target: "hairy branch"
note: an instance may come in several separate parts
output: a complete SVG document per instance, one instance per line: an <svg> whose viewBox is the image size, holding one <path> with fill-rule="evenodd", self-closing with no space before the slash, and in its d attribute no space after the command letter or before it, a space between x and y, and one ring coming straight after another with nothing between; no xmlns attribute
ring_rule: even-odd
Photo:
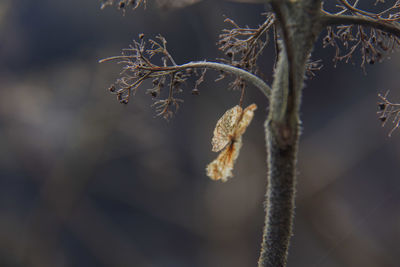
<svg viewBox="0 0 400 267"><path fill-rule="evenodd" d="M278 29L283 38L283 42L279 48L279 58L275 72L268 118L265 125L268 161L268 186L266 196L266 213L261 252L258 263L258 267L286 267L289 246L292 233L295 205L295 196L297 153L300 134L300 121L299 110L307 63L314 43L321 30L321 24L319 24L321 3L316 0L288 1L272 0L271 4L278 21Z"/></svg>
<svg viewBox="0 0 400 267"><path fill-rule="evenodd" d="M236 80L240 80L240 83L233 82L233 86L242 88L240 103L242 102L243 96L244 81L252 84L259 89L268 98L271 91L270 87L260 78L246 70L241 68L222 63L210 62L203 61L199 62L192 62L181 65L177 64L167 49L165 38L159 35L155 40L152 39L148 40L149 46L144 39L144 35L140 33L139 37L140 41L136 41L128 48L122 50L122 55L107 58L99 61L101 63L113 60L119 60L119 63L124 64L121 76L110 89L112 93L117 95L117 99L123 104L127 104L131 96L135 94L139 87L146 79L152 79L153 87L146 91L154 98L158 98L155 103L157 114L167 119L173 115L173 108L176 112L183 100L175 97L175 94L182 92L181 85L185 83L190 76L194 75L198 76L192 94L199 95L198 85L203 82L206 70L213 69L220 71L222 79L226 76L226 73L237 76ZM166 98L159 98L164 90L168 91ZM197 69L202 69L201 74L198 73Z"/></svg>
<svg viewBox="0 0 400 267"><path fill-rule="evenodd" d="M233 75L236 75L258 88L268 99L271 92L270 86L265 83L262 79L255 75L243 69L232 66L227 64L215 62L200 61L198 62L190 62L182 65L163 67L157 67L153 68L143 67L138 69L157 71L164 71L168 72L179 71L192 68L205 68L217 70L229 73Z"/></svg>
<svg viewBox="0 0 400 267"><path fill-rule="evenodd" d="M400 24L395 22L387 22L363 16L347 15L334 15L325 13L321 19L322 23L326 26L345 25L357 25L366 26L381 30L394 35L400 38Z"/></svg>

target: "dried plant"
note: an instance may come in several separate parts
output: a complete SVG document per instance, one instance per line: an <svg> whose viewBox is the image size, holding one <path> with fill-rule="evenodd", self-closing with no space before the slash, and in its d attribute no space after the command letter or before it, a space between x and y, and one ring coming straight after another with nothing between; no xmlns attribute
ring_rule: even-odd
<svg viewBox="0 0 400 267"><path fill-rule="evenodd" d="M394 124L393 125L393 126L390 132L389 131L389 136L391 136L393 132L399 128L400 126L400 104L398 103L393 103L389 101L387 97L389 93L389 91L387 91L384 95L380 94L378 94L378 96L380 100L378 103L378 109L377 114L379 115L379 119L382 123L382 126L386 126L385 125L388 121Z"/></svg>
<svg viewBox="0 0 400 267"><path fill-rule="evenodd" d="M252 29L247 27L243 28L239 26L231 19L228 18L224 20L233 26L233 29L223 29L223 33L219 37L218 45L220 45L219 49L225 53L228 58L227 60L223 59L222 61L229 64L246 70L257 75L258 69L257 60L262 53L265 47L267 46L270 36L269 32L273 26L275 21L275 17L271 12L265 15L267 18L263 24L257 28Z"/></svg>
<svg viewBox="0 0 400 267"><path fill-rule="evenodd" d="M400 8L400 1L396 1L393 5L379 13L372 13L357 8L359 1L356 1L353 5L349 4L347 0L341 0L337 6L341 11L332 14L324 10L325 13L331 16L334 15L338 19L343 18L344 14L350 14L351 18L365 20L365 22L358 25L354 24L333 26L327 26L327 34L323 40L324 47L331 46L335 48L335 54L333 60L336 67L337 61L345 61L346 63L353 60L354 55L358 50L361 55L361 67L365 70L365 64L372 64L382 61L385 55L393 51L400 46L400 39L398 36L398 22L400 18L400 12L396 11ZM393 26L394 32L388 31ZM387 26L382 29L379 25ZM377 1L375 4L379 2L385 3L383 1Z"/></svg>
<svg viewBox="0 0 400 267"><path fill-rule="evenodd" d="M266 196L266 215L260 257L258 263L259 267L277 267L286 266L288 250L293 226L297 155L300 132L300 117L299 113L305 78L312 78L322 65L320 60L311 61L311 52L320 34L326 30L326 35L323 39L324 47L332 46L335 50L333 61L335 65L340 61L353 62L356 52L360 54L362 70L367 65L382 61L388 54L396 50L400 44L400 1L393 1L387 4L382 0L376 0L376 6L385 5L381 12L372 12L363 10L358 7L359 1L338 0L335 11L326 10L321 0L251 0L246 2L269 3L271 10L263 16L267 19L257 28L241 27L230 18L224 20L231 25L231 29L223 29L218 44L220 49L226 57L218 62L201 61L178 64L167 50L166 40L161 36L145 41L144 34L128 48L123 50L121 55L105 59L100 62L115 60L124 65L120 77L110 89L120 102L126 104L146 80L152 80L152 87L146 91L155 99L156 113L168 120L184 100L177 97L193 75L196 79L192 94L199 95L199 86L204 79L207 68L220 71L220 80L229 74L235 77L230 86L243 91L237 105L229 110L218 120L212 143L214 152L221 151L217 159L208 165L207 172L212 179L225 181L232 176L232 169L242 143L242 136L253 116L256 105L251 105L243 110L242 106L246 85L251 84L262 91L269 103L268 117L265 123L265 129L268 172L268 184ZM258 62L270 40L276 51L274 69L275 73L271 87L261 78ZM394 124L390 134L400 127L400 105L389 101L386 95L379 95L379 117L384 125L388 119ZM147 1L119 1L119 7L124 8L130 5L135 8ZM115 1L109 0L102 5L110 5ZM176 3L189 3L194 1L176 1ZM174 5L166 0L164 4Z"/></svg>
<svg viewBox="0 0 400 267"><path fill-rule="evenodd" d="M139 41L134 41L132 45L122 51L122 55L106 58L99 62L104 62L112 60L118 60L118 63L123 65L121 76L109 89L110 92L116 95L119 102L125 104L129 102L130 98L134 95L145 80L152 79L152 88L147 89L147 93L156 100L153 105L156 109L157 115L169 119L178 109L183 100L175 96L183 91L182 87L190 76L197 76L196 82L192 91L192 95L198 95L199 91L198 87L204 80L207 68L211 68L219 70L222 76L218 80L224 78L226 73L234 73L237 77L233 86L240 83L240 88L243 88L246 80L252 83L258 87L268 96L270 92L270 88L261 79L246 71L240 68L216 63L206 62L193 62L182 65L177 65L175 61L167 49L165 38L160 35L154 39L150 39L146 42L143 34L139 34ZM163 91L168 91L167 96L163 97ZM243 95L239 101L241 104Z"/></svg>
<svg viewBox="0 0 400 267"><path fill-rule="evenodd" d="M225 182L228 178L233 176L232 172L234 164L239 154L240 149L242 145L242 136L250 123L254 115L254 111L258 108L254 103L243 110L240 106L236 106L228 110L218 121L214 130L214 134L212 140L212 151L217 152L221 151L218 157L206 167L207 175L214 180L221 180Z"/></svg>
<svg viewBox="0 0 400 267"><path fill-rule="evenodd" d="M162 116L166 119L170 118L173 114L173 110L178 110L179 104L184 101L175 96L182 92L181 85L185 83L188 77L192 75L189 69L170 68L168 65L177 66L174 60L167 50L166 41L161 35L157 36L155 40L150 39L147 44L144 40L144 36L142 33L139 37L140 41L134 41L132 45L122 51L122 55L105 59L100 62L111 60L119 60L119 63L124 65L121 76L109 90L116 95L118 100L123 104L127 104L132 97L145 80L152 79L152 88L148 89L147 93L157 100L152 105L156 107L157 115ZM165 90L169 93L165 98L158 98ZM152 63L151 60L155 61L155 57L158 57L159 64Z"/></svg>

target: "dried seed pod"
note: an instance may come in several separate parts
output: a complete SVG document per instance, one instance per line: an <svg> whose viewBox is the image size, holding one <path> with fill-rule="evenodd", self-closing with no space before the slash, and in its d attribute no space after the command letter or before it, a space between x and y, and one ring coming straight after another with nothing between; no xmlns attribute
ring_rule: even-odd
<svg viewBox="0 0 400 267"><path fill-rule="evenodd" d="M157 96L157 91L153 90L150 92L150 95L154 98L158 97Z"/></svg>

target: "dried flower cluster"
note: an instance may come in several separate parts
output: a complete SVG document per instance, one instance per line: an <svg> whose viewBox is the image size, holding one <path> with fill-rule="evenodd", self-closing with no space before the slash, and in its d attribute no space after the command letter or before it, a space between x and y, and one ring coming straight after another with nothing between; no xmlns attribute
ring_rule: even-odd
<svg viewBox="0 0 400 267"><path fill-rule="evenodd" d="M332 26L327 28L327 34L323 41L324 47L329 46L333 46L336 50L335 55L333 60L336 66L338 61L345 61L346 63L353 59L354 54L357 49L360 49L362 62L361 61L361 66L364 70L366 63L371 64L382 61L385 54L393 51L400 46L400 39L393 35L387 33L383 31L372 28L368 29L362 26L345 25L347 26L337 26L335 30ZM343 48L347 52L342 53Z"/></svg>
<svg viewBox="0 0 400 267"><path fill-rule="evenodd" d="M361 52L361 67L365 70L366 63L371 64L382 61L385 55L393 51L400 46L400 38L393 34L379 29L379 27L372 27L360 25L343 25L334 27L331 26L327 27L327 34L323 40L323 47L331 46L335 48L335 55L333 59L335 66L338 61L345 61L346 63L353 60L354 55L357 50ZM372 13L357 8L358 0L352 5L345 0L340 0L340 5L336 6L342 10L332 15L339 15L347 14L365 19L373 25L373 22L385 23L387 25L395 26L399 27L400 15L399 9L400 7L400 1L396 1L393 5L379 13ZM326 11L323 12L331 15ZM377 1L376 4L379 2L385 1Z"/></svg>
<svg viewBox="0 0 400 267"><path fill-rule="evenodd" d="M119 9L124 11L125 13L126 8L132 7L130 8L135 9L137 8L142 4L146 5L147 0L102 0L101 9L103 9L108 6L110 6L116 3L117 4Z"/></svg>
<svg viewBox="0 0 400 267"><path fill-rule="evenodd" d="M224 20L234 26L232 29L223 29L223 33L219 37L220 39L217 45L220 45L219 49L224 52L229 59L224 61L234 66L244 69L253 73L257 73L258 69L257 64L257 60L267 45L269 40L269 31L274 26L275 18L274 14L268 13L266 21L262 25L257 28L251 28L247 27L243 28L239 26L231 19L228 18Z"/></svg>
<svg viewBox="0 0 400 267"><path fill-rule="evenodd" d="M257 28L241 27L236 24L232 19L226 18L225 21L229 23L234 27L231 29L223 29L222 35L220 33L218 44L220 49L229 59L222 59L223 62L239 68L244 69L252 73L257 74L258 72L258 68L257 61L258 59L269 42L270 36L270 31L273 27L275 35L276 33L274 28L275 16L271 13L267 13L267 18L263 24ZM244 81L238 77L230 86L234 89L244 89L245 85ZM275 36L274 41L276 41L276 34ZM225 75L222 73L221 78Z"/></svg>
<svg viewBox="0 0 400 267"><path fill-rule="evenodd" d="M214 134L212 140L212 151L217 152L221 151L217 158L208 165L206 169L208 175L211 179L216 180L227 181L228 178L233 176L232 171L242 145L242 136L250 123L254 115L254 111L258 108L254 103L245 108L244 110L238 105L226 111L222 117L218 121L214 130Z"/></svg>
<svg viewBox="0 0 400 267"><path fill-rule="evenodd" d="M389 121L394 125L389 133L389 136L397 129L400 127L400 104L389 101L387 97L388 97L389 91L387 91L384 95L378 94L379 99L380 99L378 103L378 109L377 114L379 115L379 119L382 123L382 126L385 126L388 121Z"/></svg>
<svg viewBox="0 0 400 267"><path fill-rule="evenodd" d="M150 95L156 100L153 105L156 109L157 115L169 119L178 109L183 100L175 96L182 91L182 85L187 81L190 76L197 76L196 80L192 89L192 95L199 95L199 86L204 80L207 68L213 68L219 70L221 75L217 80L225 78L227 73L235 73L236 79L230 84L234 88L241 89L242 93L239 102L240 106L243 101L245 85L245 81L244 76L252 76L253 82L259 86L268 97L270 88L259 78L253 75L257 70L257 60L268 42L269 37L268 33L274 22L274 16L269 14L266 21L258 29L243 28L239 28L231 19L226 19L236 27L230 30L224 30L220 37L220 49L224 51L229 59L224 61L229 64L198 62L193 62L178 66L166 47L167 41L160 35L153 39L146 41L143 34L139 34L139 40L134 42L127 48L122 50L122 55L104 59L99 62L118 60L123 66L120 78L109 88L110 92L116 95L120 103L127 104L145 80L152 79L152 87L146 91Z"/></svg>
<svg viewBox="0 0 400 267"><path fill-rule="evenodd" d="M120 78L109 89L110 92L116 95L118 100L126 105L145 80L152 79L152 87L146 91L150 95L156 100L153 105L156 109L157 115L169 119L179 107L183 100L175 97L177 94L182 92L181 84L185 83L190 76L195 75L199 77L191 94L199 95L198 85L204 80L205 70L200 73L195 69L187 68L183 68L177 65L167 49L165 38L159 35L155 40L149 38L148 43L144 40L144 35L140 33L139 37L140 41L134 41L132 45L122 51L122 55L108 58L100 61L101 62L112 60L117 60L124 65ZM153 63L158 60L159 64ZM165 97L164 91L168 92Z"/></svg>

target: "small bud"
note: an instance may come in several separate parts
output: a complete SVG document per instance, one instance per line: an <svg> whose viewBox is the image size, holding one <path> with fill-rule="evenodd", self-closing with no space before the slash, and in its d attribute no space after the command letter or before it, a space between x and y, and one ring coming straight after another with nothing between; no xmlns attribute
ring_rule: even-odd
<svg viewBox="0 0 400 267"><path fill-rule="evenodd" d="M383 122L385 122L387 118L388 117L382 116L378 118L380 119L379 120Z"/></svg>
<svg viewBox="0 0 400 267"><path fill-rule="evenodd" d="M386 104L384 103L378 103L378 107L380 111L381 109L381 111L385 109L386 108Z"/></svg>
<svg viewBox="0 0 400 267"><path fill-rule="evenodd" d="M195 87L192 91L192 95L199 95L200 93L198 89L196 88Z"/></svg>
<svg viewBox="0 0 400 267"><path fill-rule="evenodd" d="M142 39L144 38L144 34L142 33L139 34L139 39L143 40Z"/></svg>
<svg viewBox="0 0 400 267"><path fill-rule="evenodd" d="M323 39L324 44L325 43L329 43L331 39L329 36L325 36Z"/></svg>
<svg viewBox="0 0 400 267"><path fill-rule="evenodd" d="M153 98L157 97L157 92L155 91L151 91L150 94Z"/></svg>
<svg viewBox="0 0 400 267"><path fill-rule="evenodd" d="M124 1L120 1L119 4L119 8L121 9L125 8L125 2Z"/></svg>
<svg viewBox="0 0 400 267"><path fill-rule="evenodd" d="M111 92L115 92L116 89L114 85L111 86L107 89Z"/></svg>

